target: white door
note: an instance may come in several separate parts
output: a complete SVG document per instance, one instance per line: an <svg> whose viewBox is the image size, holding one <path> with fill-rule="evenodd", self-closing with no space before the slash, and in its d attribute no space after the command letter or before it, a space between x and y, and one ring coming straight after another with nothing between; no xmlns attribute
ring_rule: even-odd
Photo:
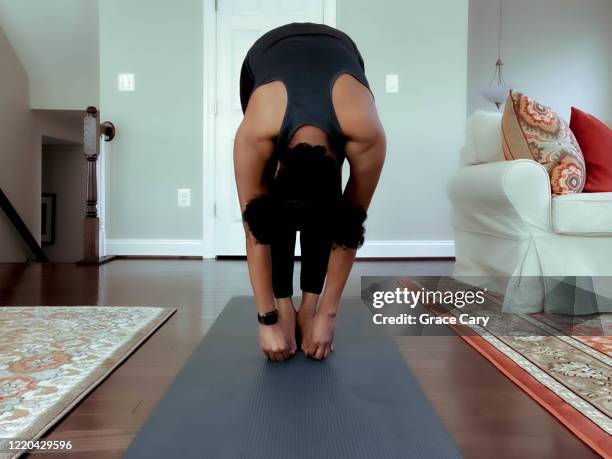
<svg viewBox="0 0 612 459"><path fill-rule="evenodd" d="M215 255L245 255L244 233L234 178L232 152L235 133L242 119L242 114L239 93L239 77L243 60L248 50L259 37L271 29L292 22L304 22L325 23L324 10L331 5L325 0L218 0L217 25L216 127L215 170L215 214Z"/></svg>

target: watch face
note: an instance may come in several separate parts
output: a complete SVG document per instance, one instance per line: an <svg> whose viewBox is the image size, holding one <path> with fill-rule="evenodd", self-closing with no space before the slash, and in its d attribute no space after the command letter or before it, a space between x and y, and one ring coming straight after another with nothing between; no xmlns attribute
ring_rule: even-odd
<svg viewBox="0 0 612 459"><path fill-rule="evenodd" d="M258 322L264 325L271 325L275 324L278 320L278 311L274 310L263 315L258 314Z"/></svg>

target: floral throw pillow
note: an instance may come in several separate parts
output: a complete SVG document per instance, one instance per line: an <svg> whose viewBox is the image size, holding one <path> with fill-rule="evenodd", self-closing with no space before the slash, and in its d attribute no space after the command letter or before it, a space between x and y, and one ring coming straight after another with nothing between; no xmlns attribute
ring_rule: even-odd
<svg viewBox="0 0 612 459"><path fill-rule="evenodd" d="M510 91L502 121L502 146L506 160L525 159L532 159L543 165L550 175L552 194L569 194L582 192L586 182L586 169L583 155L576 139L566 122L562 119L550 108L542 105L525 95L518 92Z"/></svg>

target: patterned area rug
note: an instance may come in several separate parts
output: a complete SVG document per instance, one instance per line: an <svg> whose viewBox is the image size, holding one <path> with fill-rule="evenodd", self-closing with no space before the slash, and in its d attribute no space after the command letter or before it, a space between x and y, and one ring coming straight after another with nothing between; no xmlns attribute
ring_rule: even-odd
<svg viewBox="0 0 612 459"><path fill-rule="evenodd" d="M92 390L174 313L174 309L147 307L0 307L0 444L0 459L16 457L22 453L7 451L9 440L33 440L38 438Z"/></svg>
<svg viewBox="0 0 612 459"><path fill-rule="evenodd" d="M532 314L501 314L502 297L495 294L487 294L484 304L470 306L459 310L438 305L430 305L431 309L438 315L469 313L475 315L482 314L492 318L486 329L477 325L465 325L451 326L464 340L486 358L504 374L558 419L576 435L603 457L612 457L612 335L612 314L599 315L576 326L574 319L556 315ZM469 287L450 278L411 278L398 280L401 285L408 288L438 290L465 290ZM590 332L598 336L586 336Z"/></svg>

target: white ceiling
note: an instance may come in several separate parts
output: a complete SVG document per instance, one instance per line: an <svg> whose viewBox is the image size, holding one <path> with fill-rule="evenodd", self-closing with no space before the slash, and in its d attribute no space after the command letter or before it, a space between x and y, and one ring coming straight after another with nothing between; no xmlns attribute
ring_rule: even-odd
<svg viewBox="0 0 612 459"><path fill-rule="evenodd" d="M51 109L83 109L88 105L98 105L99 93L98 6L98 0L0 0L0 24L27 72L30 84L30 100L32 108Z"/></svg>

